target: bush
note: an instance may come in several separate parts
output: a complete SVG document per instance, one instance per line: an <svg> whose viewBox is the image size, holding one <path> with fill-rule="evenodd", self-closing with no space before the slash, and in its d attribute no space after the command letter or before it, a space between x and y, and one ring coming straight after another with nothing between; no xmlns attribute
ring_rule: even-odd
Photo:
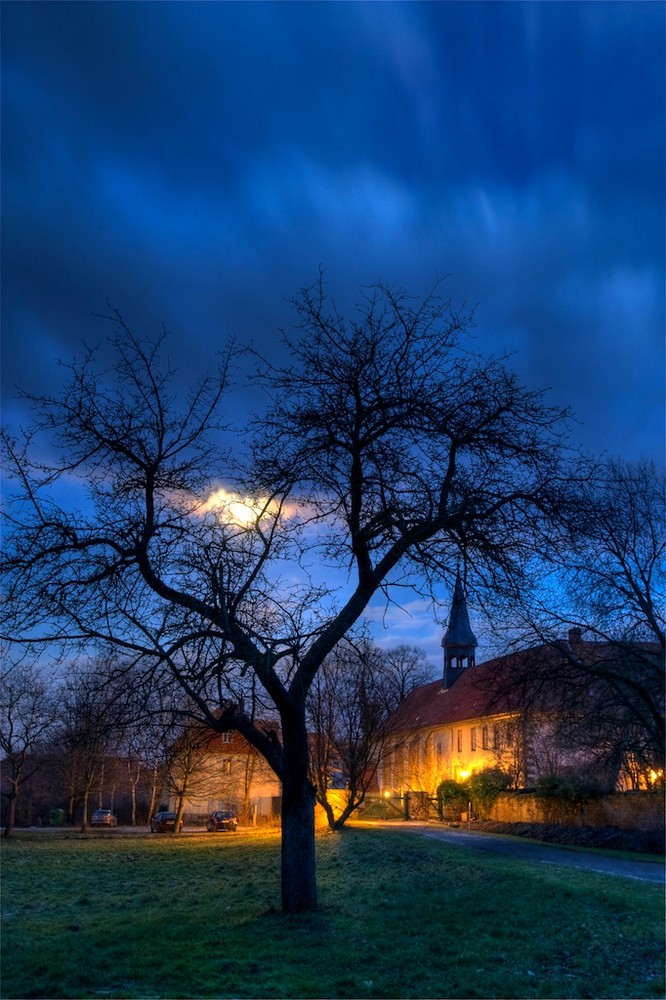
<svg viewBox="0 0 666 1000"><path fill-rule="evenodd" d="M487 768L479 772L472 774L466 783L465 787L475 812L486 817L500 794L511 786L511 778L504 772L497 768Z"/></svg>
<svg viewBox="0 0 666 1000"><path fill-rule="evenodd" d="M437 798L441 801L447 804L451 804L458 801L467 802L467 797L466 786L452 779L442 780L437 789Z"/></svg>
<svg viewBox="0 0 666 1000"><path fill-rule="evenodd" d="M537 797L544 800L556 800L573 804L583 804L588 801L600 798L607 790L595 777L583 774L568 772L569 773L544 775L537 779L535 789Z"/></svg>
<svg viewBox="0 0 666 1000"><path fill-rule="evenodd" d="M437 788L437 794L438 806L440 817L444 817L444 807L448 808L452 812L461 812L467 807L468 797L466 785L464 785L451 779L446 779L441 782Z"/></svg>
<svg viewBox="0 0 666 1000"><path fill-rule="evenodd" d="M565 772L564 773L543 775L536 780L535 794L550 822L572 822L585 803L603 796L607 790L595 777L583 773Z"/></svg>

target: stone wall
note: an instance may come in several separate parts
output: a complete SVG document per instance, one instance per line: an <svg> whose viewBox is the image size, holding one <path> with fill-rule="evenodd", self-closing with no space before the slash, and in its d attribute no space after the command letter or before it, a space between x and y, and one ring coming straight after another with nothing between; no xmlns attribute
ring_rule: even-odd
<svg viewBox="0 0 666 1000"><path fill-rule="evenodd" d="M610 795L581 804L567 804L556 801L545 801L530 793L505 793L500 796L490 811L488 818L499 822L514 823L559 823L563 825L603 827L611 826L626 830L638 830L646 832L664 832L664 796L659 794L634 792Z"/></svg>

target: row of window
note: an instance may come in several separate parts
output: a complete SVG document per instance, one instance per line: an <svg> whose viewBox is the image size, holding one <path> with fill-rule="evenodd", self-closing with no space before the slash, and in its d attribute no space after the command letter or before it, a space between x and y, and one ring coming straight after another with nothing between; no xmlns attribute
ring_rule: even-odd
<svg viewBox="0 0 666 1000"><path fill-rule="evenodd" d="M476 751L479 747L479 741L482 750L495 750L499 748L499 732L493 727L485 725L480 727L471 727L470 732L470 751ZM456 736L458 753L463 751L463 730L458 728Z"/></svg>
<svg viewBox="0 0 666 1000"><path fill-rule="evenodd" d="M470 732L470 750L475 751L480 747L485 750L496 750L500 748L500 735L499 730L492 726L485 725L478 727L471 727ZM456 730L456 748L459 753L463 753L464 733L463 729ZM436 759L441 759L443 752L443 744L441 740L437 739L434 746Z"/></svg>

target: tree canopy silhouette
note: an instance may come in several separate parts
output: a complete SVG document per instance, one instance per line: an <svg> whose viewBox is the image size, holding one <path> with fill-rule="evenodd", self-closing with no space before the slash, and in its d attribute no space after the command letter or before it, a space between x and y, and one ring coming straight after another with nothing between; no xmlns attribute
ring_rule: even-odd
<svg viewBox="0 0 666 1000"><path fill-rule="evenodd" d="M282 905L288 913L316 907L314 792L309 773L306 698L322 662L380 594L390 601L408 585L426 593L432 579L450 579L462 559L480 587L515 588L522 564L556 536L562 513L575 498L576 460L566 446L566 412L547 405L543 393L525 388L502 359L476 357L467 336L473 316L439 297L438 287L420 300L381 284L362 291L357 314L348 321L327 303L322 277L295 298L296 332L284 338L282 362L255 356L253 380L269 394L266 411L235 438L234 454L222 454L219 441L230 374L240 354L231 344L215 375L206 375L188 396L181 396L161 338L153 342L138 337L116 313L110 366L93 351L70 365L62 392L33 398L35 425L23 441L4 436L7 466L14 474L6 535L5 633L14 641L101 647L111 643L153 672L177 679L204 722L216 730L237 729L262 753L282 783Z"/></svg>

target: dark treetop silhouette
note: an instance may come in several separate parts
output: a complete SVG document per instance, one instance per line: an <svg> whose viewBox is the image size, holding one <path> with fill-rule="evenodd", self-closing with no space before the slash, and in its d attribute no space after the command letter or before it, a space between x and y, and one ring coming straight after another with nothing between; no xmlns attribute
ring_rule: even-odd
<svg viewBox="0 0 666 1000"><path fill-rule="evenodd" d="M215 730L237 728L265 757L282 783L282 904L287 913L316 907L314 791L309 774L305 700L321 663L379 593L410 585L426 591L434 573L440 581L462 557L481 587L512 588L522 563L555 537L560 517L575 492L576 462L564 449L564 412L546 406L542 393L526 390L501 360L474 357L464 337L472 319L433 292L420 301L383 285L363 290L357 317L347 321L327 304L321 279L294 300L298 328L293 338L284 337L285 363L273 364L256 357L255 382L269 393L266 413L246 429L247 453L224 457L214 442L236 349L230 346L216 375L205 377L186 399L179 396L160 341L140 340L116 313L112 364L104 367L94 351L67 367L68 380L61 394L33 399L36 417L32 435L21 443L5 437L7 464L16 476L7 529L5 633L15 640L119 647L156 673L177 679L201 717ZM210 499L222 478L246 504L215 508ZM86 502L78 509L59 501L63 481L77 483ZM274 707L280 729L254 723L257 699ZM39 450L45 433L51 451Z"/></svg>

